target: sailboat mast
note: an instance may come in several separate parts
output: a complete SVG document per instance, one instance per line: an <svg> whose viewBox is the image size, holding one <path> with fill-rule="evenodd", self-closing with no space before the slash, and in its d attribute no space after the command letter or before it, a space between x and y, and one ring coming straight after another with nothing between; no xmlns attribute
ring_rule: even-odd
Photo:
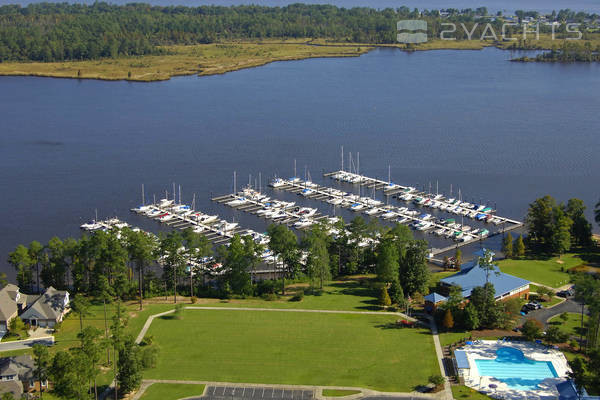
<svg viewBox="0 0 600 400"><path fill-rule="evenodd" d="M359 174L360 158L360 154L361 153L357 152L357 162L356 173Z"/></svg>
<svg viewBox="0 0 600 400"><path fill-rule="evenodd" d="M391 184L391 166L389 163L388 168L388 183Z"/></svg>
<svg viewBox="0 0 600 400"><path fill-rule="evenodd" d="M234 169L233 176L233 193L235 194L237 193L236 188L236 172Z"/></svg>
<svg viewBox="0 0 600 400"><path fill-rule="evenodd" d="M295 158L294 160L294 178L298 177L297 176L296 160Z"/></svg>
<svg viewBox="0 0 600 400"><path fill-rule="evenodd" d="M261 172L259 172L258 182L259 194L261 191L261 187L262 181L261 176Z"/></svg>
<svg viewBox="0 0 600 400"><path fill-rule="evenodd" d="M344 155L343 144L341 147L341 171L344 171Z"/></svg>
<svg viewBox="0 0 600 400"><path fill-rule="evenodd" d="M146 205L145 204L144 189L144 184L142 184L142 206Z"/></svg>
<svg viewBox="0 0 600 400"><path fill-rule="evenodd" d="M179 204L182 204L181 193L181 186L180 184L178 188L179 190Z"/></svg>
<svg viewBox="0 0 600 400"><path fill-rule="evenodd" d="M173 197L174 195L173 200L175 204L176 202L176 186L174 182L173 183Z"/></svg>

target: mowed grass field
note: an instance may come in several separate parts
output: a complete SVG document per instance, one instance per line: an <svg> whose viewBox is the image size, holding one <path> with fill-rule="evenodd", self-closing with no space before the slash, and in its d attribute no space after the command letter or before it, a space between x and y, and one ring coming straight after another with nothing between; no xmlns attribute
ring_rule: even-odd
<svg viewBox="0 0 600 400"><path fill-rule="evenodd" d="M571 277L566 271L570 268L578 265L584 262L577 254L565 254L560 259L556 258L533 260L535 259L527 259L517 260L509 259L498 261L497 263L502 272L529 280L533 282L557 288L569 283Z"/></svg>
<svg viewBox="0 0 600 400"><path fill-rule="evenodd" d="M396 316L384 315L222 310L185 310L181 320L166 317L155 319L148 332L162 348L156 368L146 372L145 378L255 383L364 387L382 391L410 391L419 385L426 384L430 375L439 373L431 333L426 329L395 328Z"/></svg>

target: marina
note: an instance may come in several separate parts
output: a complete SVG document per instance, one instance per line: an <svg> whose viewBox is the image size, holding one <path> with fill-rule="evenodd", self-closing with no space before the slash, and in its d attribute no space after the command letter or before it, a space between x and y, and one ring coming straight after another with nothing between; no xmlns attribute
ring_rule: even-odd
<svg viewBox="0 0 600 400"><path fill-rule="evenodd" d="M331 187L319 185L296 177L288 179L276 178L269 184L272 188L297 194L309 199L328 203L335 207L341 207L357 213L361 212L370 217L378 218L385 221L409 224L416 230L433 234L451 240L453 244L440 248L432 248L429 253L432 258L437 255L459 247L478 242L495 235L521 227L522 223L518 221L493 215L493 210L460 201L456 199L446 199L440 195L429 197L413 188L406 187L343 171L331 172L324 176L336 177L349 183L364 185L373 191L383 189L395 185L390 191L394 193L411 194L408 200L419 199L418 206L434 208L447 213L459 215L462 221L465 217L471 218L479 223L483 223L486 227L476 228L457 222L457 218L435 218L433 215L414 208L393 206L389 204L389 197L386 204L372 197L362 196ZM493 232L491 226L498 226ZM398 198L404 200L408 197ZM391 192L386 195L391 196Z"/></svg>

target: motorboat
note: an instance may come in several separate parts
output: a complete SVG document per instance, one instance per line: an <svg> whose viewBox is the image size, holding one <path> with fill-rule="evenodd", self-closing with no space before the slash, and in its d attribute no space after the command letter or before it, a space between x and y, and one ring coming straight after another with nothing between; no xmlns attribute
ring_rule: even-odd
<svg viewBox="0 0 600 400"><path fill-rule="evenodd" d="M274 188L278 188L286 185L287 184L285 180L281 178L276 178L272 180L269 185L270 186Z"/></svg>
<svg viewBox="0 0 600 400"><path fill-rule="evenodd" d="M351 205L350 208L351 211L357 212L365 208L365 205L361 203L355 203Z"/></svg>

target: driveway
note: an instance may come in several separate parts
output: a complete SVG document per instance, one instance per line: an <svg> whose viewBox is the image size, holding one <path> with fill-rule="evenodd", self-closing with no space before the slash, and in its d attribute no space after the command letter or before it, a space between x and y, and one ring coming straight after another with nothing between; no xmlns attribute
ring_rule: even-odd
<svg viewBox="0 0 600 400"><path fill-rule="evenodd" d="M31 348L35 344L42 344L48 346L52 346L54 343L54 337L50 336L48 337L38 338L22 340L18 341L6 342L0 343L0 352L19 350L27 349Z"/></svg>
<svg viewBox="0 0 600 400"><path fill-rule="evenodd" d="M581 304L572 299L567 299L567 300L553 307L549 308L544 308L530 312L522 319L529 318L534 318L543 323L546 328L547 326L547 321L554 316L559 315L565 312L574 313L581 313ZM588 314L587 306L584 312Z"/></svg>

